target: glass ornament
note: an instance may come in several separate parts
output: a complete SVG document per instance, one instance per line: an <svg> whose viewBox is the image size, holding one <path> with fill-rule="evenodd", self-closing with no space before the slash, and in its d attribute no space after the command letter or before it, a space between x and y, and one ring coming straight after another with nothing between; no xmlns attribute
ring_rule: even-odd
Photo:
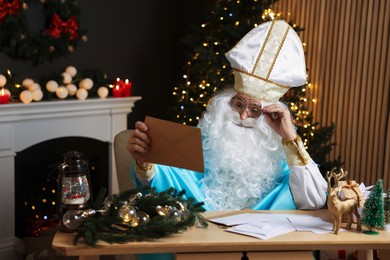
<svg viewBox="0 0 390 260"><path fill-rule="evenodd" d="M68 210L63 216L62 222L65 227L70 230L75 230L80 227L84 219L91 215L95 214L95 211L93 210L88 211L80 210Z"/></svg>
<svg viewBox="0 0 390 260"><path fill-rule="evenodd" d="M180 211L182 215L182 220L185 221L189 219L190 215L190 213L188 209L186 208L181 209Z"/></svg>
<svg viewBox="0 0 390 260"><path fill-rule="evenodd" d="M170 206L166 205L163 207L159 205L157 207L156 205L156 209L155 207L157 213L161 216L169 216L170 212L169 211L169 207Z"/></svg>
<svg viewBox="0 0 390 260"><path fill-rule="evenodd" d="M142 193L140 192L137 193L130 197L129 202L130 203L134 201L134 200L138 200L142 197Z"/></svg>
<svg viewBox="0 0 390 260"><path fill-rule="evenodd" d="M171 217L177 222L179 222L183 220L184 219L183 212L185 211L180 209L180 210L173 206L170 206L166 205L163 207L159 205L155 207L157 213L161 216L167 217ZM184 210L184 207L183 208ZM188 216L187 217L188 219Z"/></svg>
<svg viewBox="0 0 390 260"><path fill-rule="evenodd" d="M184 204L184 205L180 202L175 203L179 206L179 209L182 215L182 220L186 221L186 219L187 221L190 215L190 213L187 207L188 206Z"/></svg>
<svg viewBox="0 0 390 260"><path fill-rule="evenodd" d="M174 210L172 213L173 218L177 223L182 221L183 217L182 212L178 210Z"/></svg>
<svg viewBox="0 0 390 260"><path fill-rule="evenodd" d="M134 220L135 218L136 222L138 222L137 217L137 213L134 207L128 204L125 204L120 208L118 212L118 216L122 219L122 221L126 223L130 223L130 224L135 221Z"/></svg>
<svg viewBox="0 0 390 260"><path fill-rule="evenodd" d="M178 201L179 202L176 202L177 206L178 204L179 210L182 210L186 208L182 203Z"/></svg>
<svg viewBox="0 0 390 260"><path fill-rule="evenodd" d="M131 227L137 227L139 225L139 221L138 217L134 217L136 218L132 218L129 223Z"/></svg>
<svg viewBox="0 0 390 260"><path fill-rule="evenodd" d="M103 203L104 207L105 210L109 211L112 207L114 201L112 196L110 196L112 195L108 196L104 199Z"/></svg>
<svg viewBox="0 0 390 260"><path fill-rule="evenodd" d="M147 224L150 220L150 218L148 214L142 211L140 211L137 213L137 217L139 225L143 225Z"/></svg>

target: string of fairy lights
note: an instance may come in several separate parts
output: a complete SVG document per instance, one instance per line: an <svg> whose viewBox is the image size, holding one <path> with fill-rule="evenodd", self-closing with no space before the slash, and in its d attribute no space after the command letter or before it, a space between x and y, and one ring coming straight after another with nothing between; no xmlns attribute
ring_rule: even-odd
<svg viewBox="0 0 390 260"><path fill-rule="evenodd" d="M309 82L307 82L306 86L302 87L299 91L303 94L299 94L299 100L293 102L289 102L289 108L293 115L293 120L294 124L301 127L306 130L302 134L302 140L306 149L308 148L310 138L314 138L314 132L316 128L308 118L311 117L311 113L307 110L307 106L308 100L305 95L306 95L306 89L311 89L313 85ZM316 105L316 99L312 99L312 103Z"/></svg>
<svg viewBox="0 0 390 260"><path fill-rule="evenodd" d="M205 109L211 96L217 91L221 89L232 80L232 75L230 67L226 60L220 58L221 52L219 46L223 44L222 40L216 40L211 37L207 37L195 51L186 64L186 72L182 77L184 83L174 86L172 94L178 100L178 109L175 120L183 124L196 125L199 120L202 113ZM295 100L286 100L293 115L293 119L294 123L298 128L302 128L301 137L306 148L309 146L310 139L314 137L316 127L312 122L311 112L307 110L308 98L308 91L314 87L309 81L307 84L299 89ZM263 11L262 16L263 21L281 19L282 13L275 13L272 9L268 8ZM228 7L223 7L225 16L216 17L218 21L223 21L234 18L234 12L228 9ZM219 67L213 67L212 58L208 57L202 57L203 51L202 47L207 50L206 54L216 57L219 63ZM199 69L198 61L200 63L202 59L206 59L205 66L209 65L210 67ZM211 30L207 27L213 26L209 23L202 23L200 26L201 30ZM238 28L241 24L240 20L230 21L234 24L234 28ZM311 99L312 105L316 104L316 99ZM296 28L297 24L292 24L292 28ZM306 43L303 43L303 47L306 48ZM237 5L242 2L236 1ZM257 27L256 23L252 26ZM201 78L197 80L200 74ZM217 13L213 10L212 13Z"/></svg>

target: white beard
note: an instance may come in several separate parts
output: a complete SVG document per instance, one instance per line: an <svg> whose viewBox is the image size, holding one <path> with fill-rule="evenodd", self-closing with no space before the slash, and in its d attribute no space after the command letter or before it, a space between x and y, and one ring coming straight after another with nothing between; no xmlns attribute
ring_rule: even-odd
<svg viewBox="0 0 390 260"><path fill-rule="evenodd" d="M284 153L280 138L268 125L262 115L259 119L244 123L254 127L248 127L238 126L241 122L238 112L233 112L229 105L229 102L236 92L229 90L223 92L212 99L212 103L208 106L207 111L198 125L201 129L203 137L203 148L206 172L204 177L201 181L201 189L205 197L204 203L208 208L216 210L234 209L234 210L251 207L261 200L264 196L276 186L276 179L283 170Z"/></svg>

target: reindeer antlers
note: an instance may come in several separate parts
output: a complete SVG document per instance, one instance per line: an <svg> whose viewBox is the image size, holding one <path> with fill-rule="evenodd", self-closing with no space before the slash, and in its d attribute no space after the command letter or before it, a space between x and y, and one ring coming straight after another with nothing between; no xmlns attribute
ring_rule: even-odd
<svg viewBox="0 0 390 260"><path fill-rule="evenodd" d="M341 167L339 173L337 173L337 168L335 167L330 170L332 171L327 171L326 174L327 181L328 183L328 188L337 186L338 182L348 174L348 171L344 171ZM335 182L333 186L331 183L331 179L333 178Z"/></svg>

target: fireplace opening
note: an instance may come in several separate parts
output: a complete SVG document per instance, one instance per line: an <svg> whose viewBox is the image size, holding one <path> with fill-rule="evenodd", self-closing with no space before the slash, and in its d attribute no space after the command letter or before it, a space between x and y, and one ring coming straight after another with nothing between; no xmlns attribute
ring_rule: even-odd
<svg viewBox="0 0 390 260"><path fill-rule="evenodd" d="M15 160L15 235L20 238L28 236L40 236L40 232L52 228L57 227L59 222L57 208L58 166L64 161L63 154L69 151L78 151L84 153L89 162L89 171L91 182L92 197L94 199L101 187L108 190L109 180L109 143L94 139L83 137L63 137L42 142L17 153Z"/></svg>

